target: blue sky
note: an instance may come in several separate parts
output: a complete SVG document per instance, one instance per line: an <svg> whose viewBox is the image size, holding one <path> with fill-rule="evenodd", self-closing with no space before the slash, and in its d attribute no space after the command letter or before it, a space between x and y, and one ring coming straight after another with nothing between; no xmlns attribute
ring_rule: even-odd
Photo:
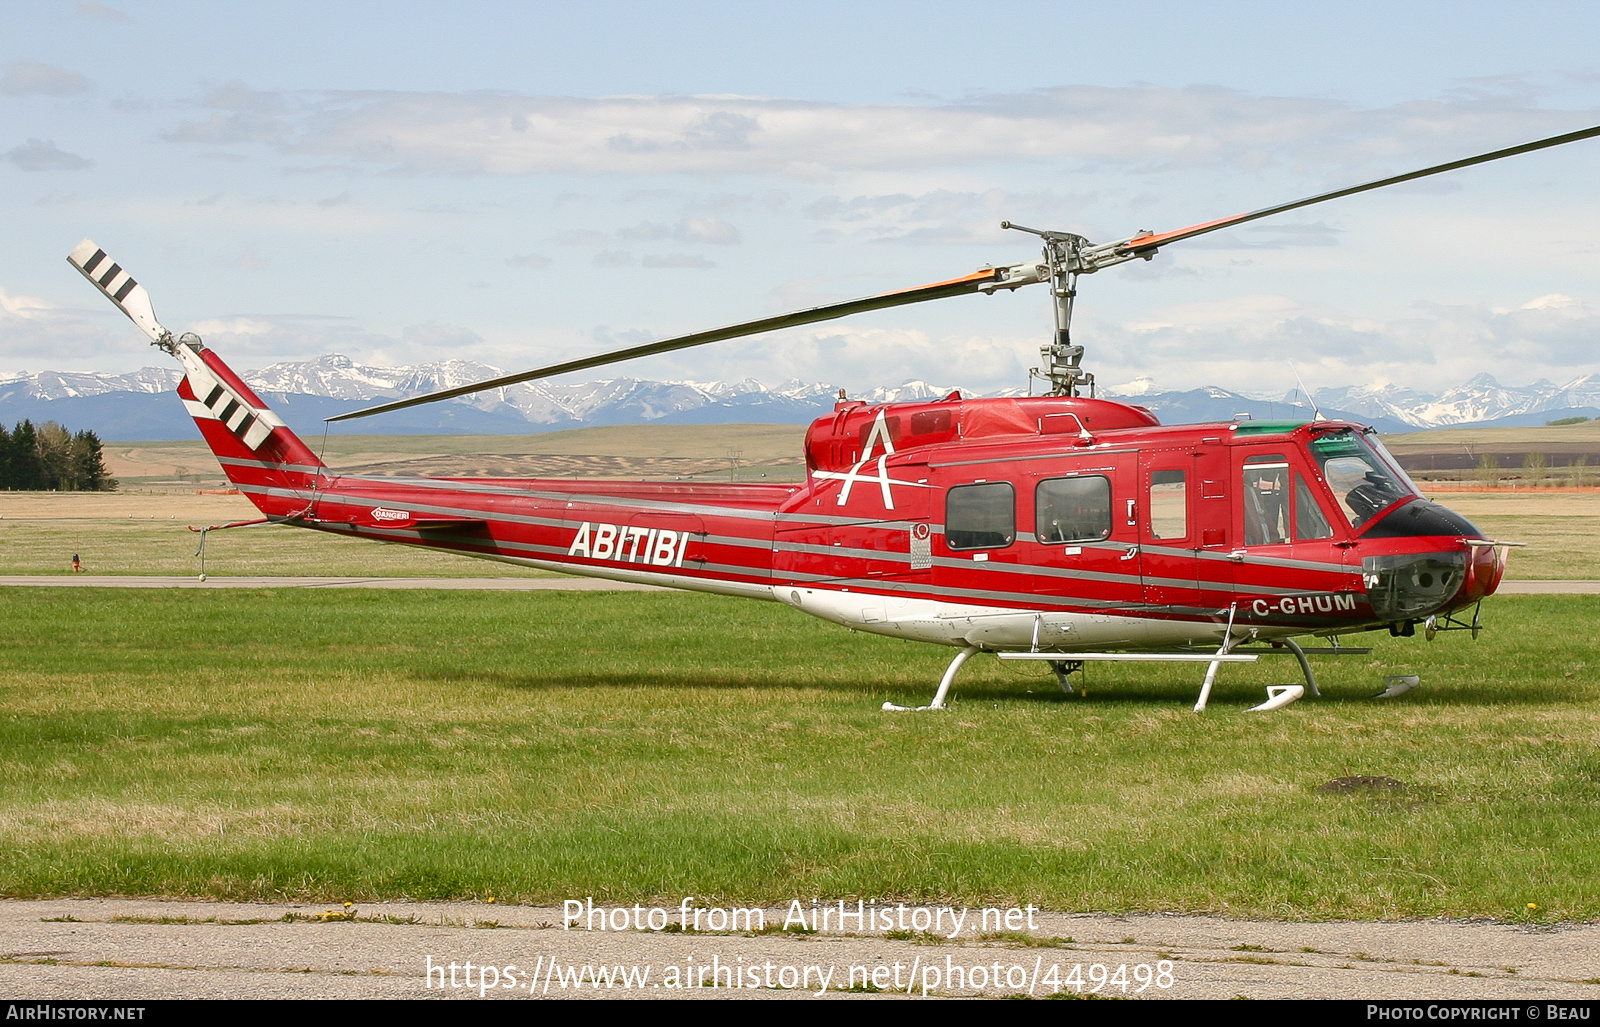
<svg viewBox="0 0 1600 1027"><path fill-rule="evenodd" d="M1165 3L988 7L966 3L451 3L194 4L70 1L0 6L0 370L135 370L158 355L64 263L77 240L90 235L148 286L168 327L196 331L239 368L339 351L371 364L466 358L514 369L801 306L933 281L1032 256L1028 237L998 230L1002 218L1107 239L1180 226L1600 122L1600 5ZM1147 375L1167 386L1214 384L1255 392L1292 387L1291 358L1312 386L1389 382L1436 390L1486 370L1510 385L1600 372L1600 139L1320 207L1167 249L1152 263L1110 269L1081 282L1076 334L1103 385ZM625 365L616 372L649 377L829 381L857 390L918 378L982 391L1020 384L1048 330L1048 298L1038 286L1013 295L946 300Z"/></svg>

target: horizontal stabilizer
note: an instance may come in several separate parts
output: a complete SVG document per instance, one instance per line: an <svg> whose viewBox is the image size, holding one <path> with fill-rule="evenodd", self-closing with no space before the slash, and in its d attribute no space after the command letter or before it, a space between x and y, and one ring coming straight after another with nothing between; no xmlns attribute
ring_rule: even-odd
<svg viewBox="0 0 1600 1027"><path fill-rule="evenodd" d="M148 292L91 240L85 239L68 255L69 262L76 268L134 322L153 341L158 341L171 335L156 319Z"/></svg>

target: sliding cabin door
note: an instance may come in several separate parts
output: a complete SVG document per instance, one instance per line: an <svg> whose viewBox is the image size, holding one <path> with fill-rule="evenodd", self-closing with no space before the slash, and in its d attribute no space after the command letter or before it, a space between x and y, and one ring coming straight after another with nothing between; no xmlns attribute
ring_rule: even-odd
<svg viewBox="0 0 1600 1027"><path fill-rule="evenodd" d="M1137 468L1132 454L1066 455L1024 479L1027 493L1019 502L1031 522L1031 530L1019 539L1029 548L1027 562L1035 568L1029 586L1036 595L1059 598L1060 608L1091 612L1115 613L1142 605L1142 583L1140 575Z"/></svg>
<svg viewBox="0 0 1600 1027"><path fill-rule="evenodd" d="M1164 618L1211 623L1226 619L1232 593L1232 569L1228 556L1231 540L1231 512L1229 503L1228 450L1218 440L1176 449L1141 452L1139 461L1140 535L1140 565L1145 603L1152 613Z"/></svg>

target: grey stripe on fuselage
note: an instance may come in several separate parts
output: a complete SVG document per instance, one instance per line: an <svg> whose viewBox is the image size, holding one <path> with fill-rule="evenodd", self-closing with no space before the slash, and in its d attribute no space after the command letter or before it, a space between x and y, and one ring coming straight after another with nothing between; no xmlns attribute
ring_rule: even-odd
<svg viewBox="0 0 1600 1027"><path fill-rule="evenodd" d="M933 562L942 567L1007 574L1024 574L1061 579L1174 588L1196 588L1208 591L1233 590L1231 583L1199 582L1189 579L1152 578L1136 574L1124 574L1000 561L979 562L963 558L938 557ZM897 563L909 563L909 553L782 542L775 546L767 539L701 533L705 543L800 552ZM571 519L495 511L405 503L414 512L452 516L473 516L513 523L555 528L572 528ZM350 507L375 508L396 502L342 494L331 501ZM302 498L297 490L241 484L241 491L272 496ZM1296 595L1306 590L1262 585L1249 587L1253 594ZM377 528L364 526L341 531L350 534L384 537ZM530 551L566 556L567 552L557 547L539 546ZM1127 547L1101 542L1090 547L1113 551ZM529 543L496 543L504 548L520 548ZM1192 556L1192 551L1167 548L1166 552ZM481 540L461 539L463 544L486 544ZM429 532L427 537L443 541L436 532ZM416 539L421 544L425 537L418 531ZM746 568L741 573L757 573L754 569ZM404 529L381 529L393 533Z"/></svg>

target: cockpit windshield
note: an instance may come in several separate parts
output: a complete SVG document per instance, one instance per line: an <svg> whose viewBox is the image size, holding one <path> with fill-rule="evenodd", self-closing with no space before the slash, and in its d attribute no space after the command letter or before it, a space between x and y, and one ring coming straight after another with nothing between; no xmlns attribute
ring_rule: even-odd
<svg viewBox="0 0 1600 1027"><path fill-rule="evenodd" d="M1415 486L1392 461L1377 442L1354 430L1345 429L1324 434L1311 441L1310 450L1341 511L1353 529L1359 529L1375 515L1402 499L1418 496Z"/></svg>

